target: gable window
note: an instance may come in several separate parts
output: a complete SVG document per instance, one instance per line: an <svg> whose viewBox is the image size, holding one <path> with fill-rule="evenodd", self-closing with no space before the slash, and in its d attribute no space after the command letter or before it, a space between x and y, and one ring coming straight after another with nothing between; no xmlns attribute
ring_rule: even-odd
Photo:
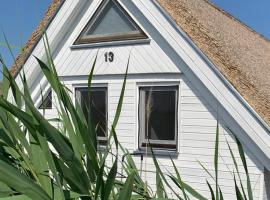
<svg viewBox="0 0 270 200"><path fill-rule="evenodd" d="M84 44L106 42L118 41L129 40L142 39L146 39L147 37L146 35L129 15L116 0L105 0L100 6L94 14L80 35L75 42L75 44Z"/></svg>
<svg viewBox="0 0 270 200"><path fill-rule="evenodd" d="M46 93L45 97L42 97L42 101L38 108L38 109L43 110L48 109L52 109L52 92L50 89L47 94Z"/></svg>
<svg viewBox="0 0 270 200"><path fill-rule="evenodd" d="M139 90L139 145L140 149L145 149L148 145L156 149L160 149L177 150L177 131L178 99L178 86L154 86L152 87L140 87Z"/></svg>
<svg viewBox="0 0 270 200"><path fill-rule="evenodd" d="M76 88L76 98L80 104L86 119L88 120L89 114L90 114L94 126L96 130L97 136L100 144L105 144L107 140L107 88L105 87L95 87L91 88L91 95L89 98L88 88Z"/></svg>

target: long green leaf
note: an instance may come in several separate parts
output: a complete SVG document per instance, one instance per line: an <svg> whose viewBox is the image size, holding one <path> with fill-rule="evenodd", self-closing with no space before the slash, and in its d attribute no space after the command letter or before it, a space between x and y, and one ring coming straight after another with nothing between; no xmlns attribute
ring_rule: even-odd
<svg viewBox="0 0 270 200"><path fill-rule="evenodd" d="M188 197L186 193L182 179L178 170L173 160L172 159L171 157L171 161L173 165L175 173L176 173L178 181L180 186L185 200L188 200Z"/></svg>
<svg viewBox="0 0 270 200"><path fill-rule="evenodd" d="M65 179L73 191L76 192L84 194L87 194L88 192L88 188L83 185L81 179L80 181L80 177L78 177L76 173L75 173L67 167L63 161L55 155L53 155L53 158L57 168L57 170L61 175L62 178Z"/></svg>
<svg viewBox="0 0 270 200"><path fill-rule="evenodd" d="M93 142L95 149L96 151L97 149L97 137L94 126L93 119L92 119L90 107L88 109L88 131L90 135L90 137ZM98 55L98 51L94 61L92 65L91 71L88 77L88 97L90 100L91 96L91 89L92 81L94 73L94 72L96 65Z"/></svg>
<svg viewBox="0 0 270 200"><path fill-rule="evenodd" d="M80 134L87 150L87 156L89 156L89 160L91 163L91 165L97 174L99 170L99 166L98 166L96 150L92 140L89 140L89 137L88 130L83 123L80 118L68 94L67 94L56 73L56 69L55 69L52 64L53 69L50 69L47 65L37 58L37 60L44 74L47 78L51 86L54 90L58 98L61 102L59 103L63 103L64 107L69 113L72 119L73 124L76 130L76 133ZM87 176L84 177L87 178Z"/></svg>
<svg viewBox="0 0 270 200"><path fill-rule="evenodd" d="M124 79L124 80L121 91L119 100L116 111L112 126L115 131L115 129L117 124L121 113L124 97L126 85L128 73L130 58L130 56L129 56L127 65L125 74Z"/></svg>
<svg viewBox="0 0 270 200"><path fill-rule="evenodd" d="M253 200L253 195L251 185L251 183L248 170L247 164L244 152L243 147L241 143L237 137L235 137L237 143L238 149L242 162L242 163L244 167L247 179L247 187L249 200Z"/></svg>
<svg viewBox="0 0 270 200"><path fill-rule="evenodd" d="M2 89L2 94L5 99L7 99L10 86L9 77L9 71L3 62L3 81L1 91Z"/></svg>
<svg viewBox="0 0 270 200"><path fill-rule="evenodd" d="M5 98L7 97L8 93L9 85L12 93L16 104L21 108L22 106L22 100L19 88L15 80L12 76L10 72L9 71L6 66L3 66L3 75L5 76L4 79L4 84L3 89L4 89L3 93ZM9 82L10 83L5 83L5 82Z"/></svg>
<svg viewBox="0 0 270 200"><path fill-rule="evenodd" d="M165 190L162 180L158 171L156 171L156 183L157 197L160 198L167 198L166 190Z"/></svg>
<svg viewBox="0 0 270 200"><path fill-rule="evenodd" d="M220 199L220 200L224 200L223 194L221 189L219 187Z"/></svg>
<svg viewBox="0 0 270 200"><path fill-rule="evenodd" d="M105 160L104 160L100 168L97 178L96 184L95 195L95 199L98 199L98 196L101 189L101 194L103 193L104 196L104 181L103 177L104 173Z"/></svg>
<svg viewBox="0 0 270 200"><path fill-rule="evenodd" d="M32 200L25 195L15 195L13 196L2 198L0 198L2 200Z"/></svg>
<svg viewBox="0 0 270 200"><path fill-rule="evenodd" d="M166 185L179 199L181 198L175 191L165 177L165 176L161 170L155 155L153 150L151 147L151 151L153 159L156 169L159 173L162 179Z"/></svg>
<svg viewBox="0 0 270 200"><path fill-rule="evenodd" d="M104 200L108 200L113 188L117 172L117 166L118 168L117 164L118 162L116 157L116 160L115 160L113 165L108 175L107 180L105 186L104 196Z"/></svg>
<svg viewBox="0 0 270 200"><path fill-rule="evenodd" d="M123 188L120 192L118 199L119 200L127 200L131 198L131 196L133 189L134 176L134 172L131 172L128 177L125 183Z"/></svg>
<svg viewBox="0 0 270 200"><path fill-rule="evenodd" d="M189 185L183 182L182 183L183 186L182 187L184 187L186 192L187 192L197 199L200 200L207 200L207 198L206 198L202 195ZM176 177L169 175L169 176L174 183L181 189L181 187L178 181ZM181 199L183 198L179 197L177 198Z"/></svg>
<svg viewBox="0 0 270 200"><path fill-rule="evenodd" d="M89 186L89 182L87 179L88 176L86 175L84 170L83 167L80 162L76 159L72 150L63 135L45 119L43 117L36 109L27 98L25 98L25 102L26 102L36 120L36 121L40 123L34 127L40 132L40 133L45 134L48 139L53 145L62 158L70 168L72 168L77 175L77 178L82 181L84 187L88 187ZM20 110L0 97L0 106L4 107L17 117L21 119L24 124L29 128L31 129L32 125L34 121L31 116Z"/></svg>
<svg viewBox="0 0 270 200"><path fill-rule="evenodd" d="M239 179L242 192L244 196L244 199L247 200L245 189L244 189L241 176L240 175L238 164L237 165L236 159L230 145L229 144L228 140L227 142L226 140L230 153L230 154L233 160L234 166L236 169L237 174Z"/></svg>
<svg viewBox="0 0 270 200"><path fill-rule="evenodd" d="M219 122L217 122L216 133L215 149L214 163L215 169L215 177L216 181L215 179L216 189L216 200L219 200L219 193L218 178L218 164L219 148Z"/></svg>
<svg viewBox="0 0 270 200"><path fill-rule="evenodd" d="M243 197L241 193L237 184L235 176L234 177L235 190L236 194L237 200L243 200Z"/></svg>
<svg viewBox="0 0 270 200"><path fill-rule="evenodd" d="M24 194L30 198L34 199L47 200L52 200L49 196L41 187L36 184L30 179L23 175L17 170L13 167L0 160L0 181L6 184L10 187L23 194Z"/></svg>
<svg viewBox="0 0 270 200"><path fill-rule="evenodd" d="M216 200L213 190L211 186L208 181L206 181L209 188L211 194L211 198L212 200Z"/></svg>

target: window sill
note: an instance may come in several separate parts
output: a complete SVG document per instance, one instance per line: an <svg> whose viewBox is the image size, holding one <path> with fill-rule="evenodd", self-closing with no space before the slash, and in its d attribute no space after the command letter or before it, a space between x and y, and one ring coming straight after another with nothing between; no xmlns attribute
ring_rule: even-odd
<svg viewBox="0 0 270 200"><path fill-rule="evenodd" d="M74 49L91 48L103 47L116 46L130 45L137 44L149 44L151 40L149 39L139 39L137 40L130 40L120 41L104 42L88 44L79 44L73 45L69 48Z"/></svg>
<svg viewBox="0 0 270 200"><path fill-rule="evenodd" d="M97 151L103 153L104 151L104 153L108 151L109 150L106 145L98 145L97 147Z"/></svg>
<svg viewBox="0 0 270 200"><path fill-rule="evenodd" d="M57 111L54 109L43 109L45 110L41 109L38 109L39 112L43 115L43 114L48 115L53 115L57 114Z"/></svg>
<svg viewBox="0 0 270 200"><path fill-rule="evenodd" d="M180 153L175 150L157 150L153 149L154 155L157 157L166 157L177 158L179 154ZM140 155L144 155L144 157L147 153L147 156L152 156L152 152L148 150L148 151L138 149L138 150L133 151L133 154Z"/></svg>

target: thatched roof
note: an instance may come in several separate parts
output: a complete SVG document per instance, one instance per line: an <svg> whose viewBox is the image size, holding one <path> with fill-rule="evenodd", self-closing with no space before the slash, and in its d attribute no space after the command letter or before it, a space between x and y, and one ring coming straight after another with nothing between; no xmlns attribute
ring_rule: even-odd
<svg viewBox="0 0 270 200"><path fill-rule="evenodd" d="M62 4L65 0L52 0L52 2L49 7L44 16L35 30L31 35L27 42L23 48L21 53L17 56L16 61L13 65L11 69L11 73L15 76L19 70L24 64L33 50L37 43L40 39L44 31L50 23L56 14L58 10Z"/></svg>
<svg viewBox="0 0 270 200"><path fill-rule="evenodd" d="M270 41L266 39L221 9L217 7L208 1L204 0L158 0L160 4L171 16L181 28L193 41L209 59L236 89L259 115L270 125Z"/></svg>
<svg viewBox="0 0 270 200"><path fill-rule="evenodd" d="M262 36L251 29L227 13L206 0L157 0L161 5L175 21L178 25L193 41L244 98L259 115L270 125L270 42ZM60 6L66 0L53 0L44 18L25 46L22 54L19 55L16 62L18 69L15 64L12 68L13 74L17 74L18 70L24 63L40 38L43 29L48 25Z"/></svg>

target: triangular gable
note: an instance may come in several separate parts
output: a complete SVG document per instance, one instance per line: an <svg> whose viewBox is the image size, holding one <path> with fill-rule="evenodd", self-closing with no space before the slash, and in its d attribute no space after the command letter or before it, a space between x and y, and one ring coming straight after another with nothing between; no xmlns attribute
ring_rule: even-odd
<svg viewBox="0 0 270 200"><path fill-rule="evenodd" d="M142 30L117 1L113 0L104 0L101 4L90 20L85 27L80 35L76 40L75 44L82 44L104 42L121 41L126 40L145 39L147 38L146 34Z"/></svg>
<svg viewBox="0 0 270 200"><path fill-rule="evenodd" d="M174 47L173 51L169 48L165 48L171 57L175 57L174 53L176 53L187 63L188 67L183 67L181 68L183 72L188 78L194 82L205 86L203 89L210 92L221 104L224 109L220 114L224 114L224 118L227 124L232 124L235 129L241 128L241 132L236 134L240 136L240 140L248 144L252 150L253 153L256 154L262 163L269 168L270 164L270 149L268 145L269 130L269 126L263 123L261 119L249 106L228 82L224 78L220 72L222 73L222 70L218 71L210 60L207 58L193 42L193 38L195 42L202 37L188 37L181 28L186 31L190 24L190 17L188 16L187 25L181 25L172 20L177 17L174 13L170 14L175 17L171 19L171 17L166 11L175 10L171 8L174 7L177 14L183 13L178 10L182 1L177 2L176 0L178 6L173 6L170 8L163 9L159 4L156 4L157 9L162 12L162 17L167 20L174 29L165 30L177 36L181 36L183 40L181 45L185 46L185 52L180 48L176 49L176 38L173 40L166 40L168 47ZM21 67L21 62L26 61L19 58L16 63L19 63L19 70ZM196 33L205 29L190 27L194 28ZM167 38L168 34L161 32L161 36L165 36L162 38ZM257 35L253 34L248 38L254 38L255 42ZM227 15L221 12L219 14L226 18ZM17 71L17 66L12 68L16 74ZM238 66L233 66L233 69L238 69ZM228 44L224 44L222 45L229 48ZM207 4L207 2L202 0L197 2L203 2ZM62 30L68 30L69 26ZM205 43L205 47L209 47L209 45ZM196 58L196 62L190 59ZM22 54L28 58L29 55ZM254 32L248 31L251 35ZM197 0L192 2L196 4ZM212 46L208 49L214 49ZM162 28L164 28L164 24L162 24ZM222 57L224 59L223 55L219 53ZM249 56L253 54L245 54ZM215 65L219 66L219 62ZM223 34L224 31L218 34ZM144 1L148 3L151 1ZM146 26L143 27L147 30ZM208 74L204 73L205 70ZM190 54L187 56L187 52ZM227 60L230 60L229 56ZM231 20L230 18L226 20Z"/></svg>

